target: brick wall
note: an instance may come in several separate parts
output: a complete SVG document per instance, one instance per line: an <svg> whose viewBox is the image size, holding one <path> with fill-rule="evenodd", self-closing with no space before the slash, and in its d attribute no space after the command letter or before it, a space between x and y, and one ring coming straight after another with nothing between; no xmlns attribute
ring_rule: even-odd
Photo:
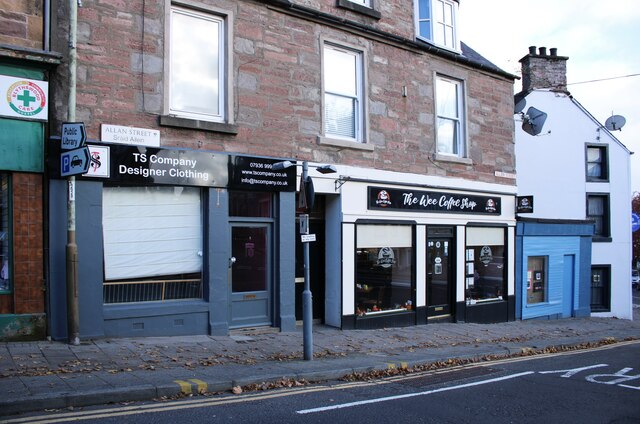
<svg viewBox="0 0 640 424"><path fill-rule="evenodd" d="M16 314L43 313L45 306L45 298L43 268L43 205L42 200L43 178L40 174L12 173L13 205L13 294L0 295L0 314Z"/></svg>
<svg viewBox="0 0 640 424"><path fill-rule="evenodd" d="M237 135L158 126L158 116L163 113L163 77L165 16L164 1L85 1L79 11L78 119L87 123L89 138L98 138L101 124L125 125L160 129L162 145L261 155L294 157L299 159L511 184L516 181L495 177L495 171L513 173L515 168L513 137L513 80L375 37L322 24L286 13L257 1L204 0L200 3L233 13L232 68L233 86L233 115L239 131ZM330 40L363 49L366 53L366 60L369 131L366 142L376 146L373 152L317 144L322 122L321 91L321 39ZM433 80L435 72L464 80L467 93L467 139L472 165L434 160L434 99ZM414 41L412 3L404 0L378 2L382 18L378 20L335 6L336 0L308 0L295 3L377 28ZM58 120L64 120L64 104L60 98L56 111ZM67 24L62 8L58 20L62 35ZM58 50L64 51L64 40L58 40ZM401 95L403 86L407 87L407 98Z"/></svg>
<svg viewBox="0 0 640 424"><path fill-rule="evenodd" d="M0 44L6 44L36 49L42 49L43 45L43 4L42 0L0 0Z"/></svg>

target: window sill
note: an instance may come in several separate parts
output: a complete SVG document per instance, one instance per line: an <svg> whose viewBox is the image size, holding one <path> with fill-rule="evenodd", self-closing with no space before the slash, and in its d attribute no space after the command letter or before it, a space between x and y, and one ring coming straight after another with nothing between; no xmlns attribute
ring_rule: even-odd
<svg viewBox="0 0 640 424"><path fill-rule="evenodd" d="M317 136L317 143L320 145L324 145L336 147L346 148L358 150L374 151L374 145L362 143L351 141L325 137L321 136Z"/></svg>
<svg viewBox="0 0 640 424"><path fill-rule="evenodd" d="M378 11L370 7L368 7L354 3L348 0L337 0L337 6L341 8L347 9L376 19L380 19L382 14Z"/></svg>
<svg viewBox="0 0 640 424"><path fill-rule="evenodd" d="M608 183L610 179L606 178L601 178L591 177L587 177L586 182L591 183Z"/></svg>
<svg viewBox="0 0 640 424"><path fill-rule="evenodd" d="M161 115L159 118L159 124L162 126L191 129L237 135L238 133L238 126L233 124L213 122L179 117L167 115Z"/></svg>
<svg viewBox="0 0 640 424"><path fill-rule="evenodd" d="M459 157L457 156L440 154L436 153L435 155L434 153L434 160L439 161L446 162L459 163L469 165L473 165L473 163L472 159L468 158Z"/></svg>
<svg viewBox="0 0 640 424"><path fill-rule="evenodd" d="M612 237L594 236L593 235L592 242L604 242L602 243L608 242L612 242Z"/></svg>

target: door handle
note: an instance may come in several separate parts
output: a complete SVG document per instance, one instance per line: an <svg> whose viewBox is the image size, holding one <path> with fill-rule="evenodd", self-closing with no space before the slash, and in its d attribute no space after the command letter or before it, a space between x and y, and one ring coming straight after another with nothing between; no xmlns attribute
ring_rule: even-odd
<svg viewBox="0 0 640 424"><path fill-rule="evenodd" d="M230 269L235 262L236 262L236 258L232 256L233 257L229 258L229 267Z"/></svg>

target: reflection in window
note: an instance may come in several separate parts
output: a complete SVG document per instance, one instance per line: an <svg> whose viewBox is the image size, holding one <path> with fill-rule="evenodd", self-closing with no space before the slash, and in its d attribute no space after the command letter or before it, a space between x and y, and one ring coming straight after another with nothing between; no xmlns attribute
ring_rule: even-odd
<svg viewBox="0 0 640 424"><path fill-rule="evenodd" d="M587 195L587 218L593 220L595 226L594 233L594 237L610 237L609 222L609 200L607 195Z"/></svg>
<svg viewBox="0 0 640 424"><path fill-rule="evenodd" d="M417 32L419 37L430 41L437 45L456 50L459 48L457 38L456 23L458 6L458 2L453 0L415 0L417 7Z"/></svg>
<svg viewBox="0 0 640 424"><path fill-rule="evenodd" d="M479 302L498 300L504 300L506 296L506 272L505 259L504 228L491 228L469 227L467 231L467 269L466 294L467 304L475 304Z"/></svg>
<svg viewBox="0 0 640 424"><path fill-rule="evenodd" d="M268 218L272 216L272 192L229 191L229 215L233 217L257 217Z"/></svg>
<svg viewBox="0 0 640 424"><path fill-rule="evenodd" d="M223 52L224 35L223 31L224 21L218 17L180 8L171 8L170 69L170 112L176 114L198 119L204 119L220 121L224 119L223 107L224 89Z"/></svg>
<svg viewBox="0 0 640 424"><path fill-rule="evenodd" d="M325 126L324 131L326 136L342 138L358 141L362 140L361 132L363 111L362 86L362 54L356 51L332 45L327 43L324 48L323 60L324 96L324 118Z"/></svg>
<svg viewBox="0 0 640 424"><path fill-rule="evenodd" d="M607 151L606 146L587 146L587 181L606 181L608 177Z"/></svg>
<svg viewBox="0 0 640 424"><path fill-rule="evenodd" d="M10 251L10 239L11 231L9 225L9 175L0 172L0 292L6 292L11 290L10 281L10 259L9 255Z"/></svg>
<svg viewBox="0 0 640 424"><path fill-rule="evenodd" d="M590 304L591 308L591 312L610 312L610 266L593 266L591 270L591 300Z"/></svg>
<svg viewBox="0 0 640 424"><path fill-rule="evenodd" d="M548 285L547 280L547 257L542 256L538 257L532 257L528 257L527 276L527 304L531 304L542 303L546 301L547 289Z"/></svg>
<svg viewBox="0 0 640 424"><path fill-rule="evenodd" d="M437 153L465 157L464 140L462 130L462 82L441 77L437 77L436 82L436 108L438 116L437 119Z"/></svg>
<svg viewBox="0 0 640 424"><path fill-rule="evenodd" d="M356 315L360 316L371 315L387 312L412 310L414 303L413 295L415 286L414 265L414 252L412 226L376 225L357 225L356 259Z"/></svg>

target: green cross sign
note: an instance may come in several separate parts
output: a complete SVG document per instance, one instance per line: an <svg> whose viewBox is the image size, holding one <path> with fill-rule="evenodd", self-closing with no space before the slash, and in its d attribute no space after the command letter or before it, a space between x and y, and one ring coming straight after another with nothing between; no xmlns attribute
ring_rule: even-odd
<svg viewBox="0 0 640 424"><path fill-rule="evenodd" d="M17 95L17 99L23 102L23 106L28 108L31 101L36 101L36 98L30 95L28 90L24 90L22 95Z"/></svg>

